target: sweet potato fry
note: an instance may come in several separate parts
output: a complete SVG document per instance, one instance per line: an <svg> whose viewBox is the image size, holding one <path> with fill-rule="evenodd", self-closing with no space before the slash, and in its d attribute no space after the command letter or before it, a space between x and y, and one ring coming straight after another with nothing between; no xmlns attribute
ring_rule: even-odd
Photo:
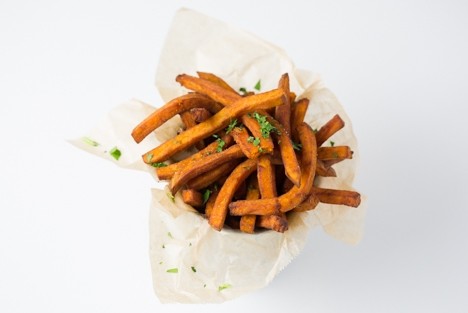
<svg viewBox="0 0 468 313"><path fill-rule="evenodd" d="M262 199L266 199L273 198L277 196L275 175L275 170L269 155L263 155L258 159L257 168L257 174L258 184L260 191ZM288 223L284 213L280 213L272 215L262 215L258 216L257 221L257 226L265 228L272 229L279 232L283 232L288 229Z"/></svg>
<svg viewBox="0 0 468 313"><path fill-rule="evenodd" d="M327 166L325 163L325 161L319 160L317 160L317 162L316 175L324 177L336 177L336 172L331 166Z"/></svg>
<svg viewBox="0 0 468 313"><path fill-rule="evenodd" d="M187 187L192 189L199 190L205 188L214 183L219 179L224 176L231 172L239 162L238 159L230 162L225 163L199 176L194 178L187 182Z"/></svg>
<svg viewBox="0 0 468 313"><path fill-rule="evenodd" d="M316 135L317 141L317 146L319 147L334 134L345 126L344 122L339 115L336 115L331 119L317 131Z"/></svg>
<svg viewBox="0 0 468 313"><path fill-rule="evenodd" d="M253 137L250 136L246 128L242 127L243 128L237 127L232 130L231 133L236 143L241 149L246 157L250 159L256 159L260 154L261 149L258 142L254 141Z"/></svg>
<svg viewBox="0 0 468 313"><path fill-rule="evenodd" d="M167 166L163 167L156 168L156 174L159 180L167 180L172 178L175 173L183 168L188 164L192 162L201 160L207 156L217 152L219 148L218 142L215 141L210 144L204 149L196 153L185 159ZM234 141L231 135L221 135L221 140L226 144L220 149L225 149L229 147Z"/></svg>
<svg viewBox="0 0 468 313"><path fill-rule="evenodd" d="M192 162L188 164L181 170L175 173L172 178L170 184L170 189L173 195L186 183L190 180L194 178L225 163L239 158L244 157L244 155L242 151L238 145L233 145L227 149L218 153L214 153L204 158L200 161Z"/></svg>
<svg viewBox="0 0 468 313"><path fill-rule="evenodd" d="M274 134L276 135L281 156L285 169L285 173L288 178L297 186L299 186L301 182L301 169L298 162L293 146L291 139L282 126L279 122L274 119L264 111L259 110L258 112L266 117L266 118L271 125L278 130L279 134Z"/></svg>
<svg viewBox="0 0 468 313"><path fill-rule="evenodd" d="M272 153L274 150L274 145L271 136L264 136L262 132L262 129L258 121L252 116L245 115L241 117L241 121L247 128L251 133L253 137L260 141L259 146L262 153Z"/></svg>
<svg viewBox="0 0 468 313"><path fill-rule="evenodd" d="M220 188L218 196L216 200L209 219L209 224L215 229L219 231L221 230L224 224L228 210L228 206L236 190L241 183L251 174L256 170L256 160L248 159L247 160L238 165L229 176L222 187Z"/></svg>
<svg viewBox="0 0 468 313"><path fill-rule="evenodd" d="M251 111L264 109L277 106L283 103L284 93L278 89L240 99L230 106L224 108L209 119L193 127L190 132L184 132L167 141L143 155L143 161L150 164L156 162L161 162L166 160L175 154L189 147L194 143L222 129L228 125L233 118L237 118Z"/></svg>
<svg viewBox="0 0 468 313"><path fill-rule="evenodd" d="M201 72L197 72L198 76L203 79L205 79L212 82L225 89L233 93L237 93L231 86L218 76L211 73Z"/></svg>
<svg viewBox="0 0 468 313"><path fill-rule="evenodd" d="M289 96L285 98L286 101L281 105L275 108L275 119L282 125L284 130L289 137L291 133L291 126L290 122L291 112L291 107L290 98ZM286 73L282 75L278 84L278 88L282 89L286 95L290 95L289 79L289 75Z"/></svg>
<svg viewBox="0 0 468 313"><path fill-rule="evenodd" d="M207 96L215 101L227 106L234 104L241 96L234 92L234 93L209 80L201 78L195 77L185 74L181 74L176 77L176 81L186 88Z"/></svg>
<svg viewBox="0 0 468 313"><path fill-rule="evenodd" d="M333 147L322 147L318 148L318 159L323 160L345 159L351 159L353 154L349 146L335 146Z"/></svg>
<svg viewBox="0 0 468 313"><path fill-rule="evenodd" d="M182 112L187 111L193 108L198 107L204 108L214 114L221 110L222 106L211 99L203 95L194 93L191 93L186 95L173 99L155 111L133 129L132 136L137 143L141 142L145 137L164 123L174 116Z"/></svg>
<svg viewBox="0 0 468 313"><path fill-rule="evenodd" d="M232 202L229 206L231 215L238 215L253 214L264 215L273 214L277 212L286 212L292 209L301 203L309 194L312 187L316 169L317 149L314 133L308 124L302 123L298 128L299 137L302 144L302 166L301 183L299 187L294 186L286 193L278 197L269 199L251 200L247 200Z"/></svg>
<svg viewBox="0 0 468 313"><path fill-rule="evenodd" d="M316 196L320 202L325 203L331 204L344 205L354 207L358 207L360 203L361 199L360 194L354 191L342 190L329 189L325 188L313 187L312 194Z"/></svg>
<svg viewBox="0 0 468 313"><path fill-rule="evenodd" d="M328 168L349 158L335 158L337 159L324 160L322 161L324 166ZM353 150L352 152L351 150L351 156L355 155L354 154Z"/></svg>
<svg viewBox="0 0 468 313"><path fill-rule="evenodd" d="M254 233L255 226L256 222L256 215L245 215L240 218L240 230L243 232L250 233ZM248 185L247 190L246 200L255 200L260 198L260 192L258 186L258 182L256 177L251 175Z"/></svg>
<svg viewBox="0 0 468 313"><path fill-rule="evenodd" d="M185 203L197 208L202 206L203 204L203 197L201 193L193 189L184 189L186 190L182 190L182 198Z"/></svg>
<svg viewBox="0 0 468 313"><path fill-rule="evenodd" d="M299 124L303 122L308 108L309 103L309 99L305 98L302 98L291 106L291 135L293 140L296 141L298 140L298 136L297 131L296 129Z"/></svg>

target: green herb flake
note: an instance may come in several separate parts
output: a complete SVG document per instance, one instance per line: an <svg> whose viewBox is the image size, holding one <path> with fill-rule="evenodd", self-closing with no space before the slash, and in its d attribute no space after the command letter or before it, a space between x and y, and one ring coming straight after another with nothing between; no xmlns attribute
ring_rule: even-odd
<svg viewBox="0 0 468 313"><path fill-rule="evenodd" d="M170 268L172 269L167 269L166 272L169 273L178 273L178 268Z"/></svg>
<svg viewBox="0 0 468 313"><path fill-rule="evenodd" d="M261 89L261 81L260 78L254 87L254 89L256 89L258 91L262 90Z"/></svg>
<svg viewBox="0 0 468 313"><path fill-rule="evenodd" d="M83 142L91 146L95 146L93 147L99 146L99 143L95 141L88 137L83 137L81 138Z"/></svg>
<svg viewBox="0 0 468 313"><path fill-rule="evenodd" d="M247 142L252 143L254 142L255 138L256 137L250 136L247 138Z"/></svg>
<svg viewBox="0 0 468 313"><path fill-rule="evenodd" d="M218 291L221 291L228 288L232 287L233 286L227 283L225 283L218 286Z"/></svg>
<svg viewBox="0 0 468 313"><path fill-rule="evenodd" d="M212 192L210 189L206 189L204 193L203 194L203 204L207 204L206 203L208 200Z"/></svg>
<svg viewBox="0 0 468 313"><path fill-rule="evenodd" d="M253 139L253 145L255 146L259 146L260 144L260 139L258 137L255 137L254 141Z"/></svg>
<svg viewBox="0 0 468 313"><path fill-rule="evenodd" d="M335 143L334 141L330 141L330 146L333 147L334 147Z"/></svg>
<svg viewBox="0 0 468 313"><path fill-rule="evenodd" d="M156 162L149 164L153 167L157 168L166 167L167 165L166 163L162 162Z"/></svg>
<svg viewBox="0 0 468 313"><path fill-rule="evenodd" d="M230 133L234 128L237 124L237 119L233 119L235 120L231 120L230 123L226 129L226 135Z"/></svg>
<svg viewBox="0 0 468 313"><path fill-rule="evenodd" d="M239 90L240 94L241 92L242 94L243 95L247 94L247 91L245 87L240 87Z"/></svg>
<svg viewBox="0 0 468 313"><path fill-rule="evenodd" d="M292 143L294 150L301 151L302 147L302 144L300 143L292 142Z"/></svg>
<svg viewBox="0 0 468 313"><path fill-rule="evenodd" d="M206 288L206 284L205 283L203 287Z"/></svg>
<svg viewBox="0 0 468 313"><path fill-rule="evenodd" d="M163 261L160 261L159 264L162 265L163 263Z"/></svg>
<svg viewBox="0 0 468 313"><path fill-rule="evenodd" d="M267 138L269 137L271 132L274 132L279 135L280 134L279 130L275 127L268 121L266 116L262 115L257 112L253 112L253 117L256 119L260 126L263 138Z"/></svg>
<svg viewBox="0 0 468 313"><path fill-rule="evenodd" d="M195 273L197 272L196 268L193 266L191 266L192 271Z"/></svg>
<svg viewBox="0 0 468 313"><path fill-rule="evenodd" d="M119 158L120 158L122 154L120 150L116 147L112 148L109 152L109 153L115 160L119 160Z"/></svg>
<svg viewBox="0 0 468 313"><path fill-rule="evenodd" d="M216 150L216 152L219 152L217 153L221 152L226 144L226 142L220 138L217 138L216 140L218 144Z"/></svg>
<svg viewBox="0 0 468 313"><path fill-rule="evenodd" d="M172 232L169 232L167 233L168 237L173 238L172 234L170 233Z"/></svg>
<svg viewBox="0 0 468 313"><path fill-rule="evenodd" d="M172 196L172 194L168 192L167 195L170 200L174 203L175 203L175 198L173 194Z"/></svg>
<svg viewBox="0 0 468 313"><path fill-rule="evenodd" d="M163 244L162 243L162 248L165 249L165 245Z"/></svg>
<svg viewBox="0 0 468 313"><path fill-rule="evenodd" d="M314 133L317 133L318 131L317 127L316 129L315 127L313 130Z"/></svg>
<svg viewBox="0 0 468 313"><path fill-rule="evenodd" d="M192 245L191 241L189 244L189 247L193 246Z"/></svg>

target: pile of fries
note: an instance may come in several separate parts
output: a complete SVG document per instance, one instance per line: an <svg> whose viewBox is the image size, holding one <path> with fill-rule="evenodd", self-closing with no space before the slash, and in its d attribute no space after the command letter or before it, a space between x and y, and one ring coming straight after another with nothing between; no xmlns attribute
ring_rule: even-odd
<svg viewBox="0 0 468 313"><path fill-rule="evenodd" d="M180 191L184 202L192 206L207 218L213 228L220 231L224 225L249 233L262 228L283 232L288 229L288 213L313 210L319 202L357 207L360 203L360 194L354 191L327 189L314 186L315 176L337 177L332 165L352 157L353 153L348 146L323 145L331 136L344 127L344 121L337 115L316 131L303 121L310 102L307 98L296 99L296 95L290 91L288 74L282 75L276 89L260 93L249 92L244 89L239 93L219 77L211 73L198 72L198 77L182 74L177 76L176 81L192 92L174 99L158 109L135 127L132 133L134 140L138 143L164 123L179 114L185 126L184 131L143 155L143 161L154 168L160 180L170 180L169 188L173 196ZM171 158L180 152L194 148L198 151L180 161L171 163Z"/></svg>

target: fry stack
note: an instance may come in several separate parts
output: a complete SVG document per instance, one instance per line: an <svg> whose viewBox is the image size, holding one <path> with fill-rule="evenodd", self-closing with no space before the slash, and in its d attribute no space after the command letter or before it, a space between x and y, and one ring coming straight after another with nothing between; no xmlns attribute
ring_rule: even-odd
<svg viewBox="0 0 468 313"><path fill-rule="evenodd" d="M213 228L219 231L226 225L247 233L254 233L256 229L270 229L281 233L288 229L288 213L313 210L319 202L357 207L360 203L360 194L354 191L327 189L314 186L315 176L337 177L332 165L352 157L353 153L349 146L324 145L330 137L344 127L344 121L337 115L316 131L303 121L310 102L307 98L296 99L296 95L290 91L288 74L282 74L276 89L260 93L248 92L243 87L240 94L219 77L211 73L198 72L198 77L182 74L177 76L176 81L192 92L172 100L159 108L134 128L132 135L137 144L173 116L179 115L185 126L184 131L144 154L143 161L154 168L159 179L168 180L172 196L181 191L183 201L204 214ZM199 151L180 161L171 164L171 156L194 147Z"/></svg>

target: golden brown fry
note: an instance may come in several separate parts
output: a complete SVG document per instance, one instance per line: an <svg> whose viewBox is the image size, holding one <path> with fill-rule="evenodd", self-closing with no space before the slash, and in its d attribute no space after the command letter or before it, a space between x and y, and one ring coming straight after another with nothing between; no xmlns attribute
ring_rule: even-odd
<svg viewBox="0 0 468 313"><path fill-rule="evenodd" d="M284 93L278 89L273 89L275 90L239 99L235 104L224 108L209 119L193 127L190 132L184 132L169 140L143 155L143 161L150 164L156 162L161 162L166 160L175 154L191 146L195 142L199 141L212 134L226 127L232 119L237 118L251 111L264 109L277 106L283 103Z"/></svg>
<svg viewBox="0 0 468 313"><path fill-rule="evenodd" d="M211 73L201 72L197 72L198 76L203 79L205 79L212 82L225 89L233 93L237 93L237 91L235 90L227 83L222 79L216 75Z"/></svg>
<svg viewBox="0 0 468 313"><path fill-rule="evenodd" d="M222 106L211 99L203 95L194 93L191 93L174 99L159 108L133 129L132 136L137 143L141 142L145 137L164 123L174 116L180 113L196 107L201 107L206 109L212 113L216 113L222 109Z"/></svg>
<svg viewBox="0 0 468 313"><path fill-rule="evenodd" d="M229 176L220 190L209 219L209 223L213 228L217 230L221 230L225 222L228 211L228 206L236 190L241 183L251 174L256 170L256 160L247 159L247 160L238 165Z"/></svg>
<svg viewBox="0 0 468 313"><path fill-rule="evenodd" d="M319 147L334 134L345 126L344 122L339 115L336 115L331 119L317 131L316 135L317 141L317 146Z"/></svg>
<svg viewBox="0 0 468 313"><path fill-rule="evenodd" d="M329 189L325 188L313 187L312 194L318 197L319 201L323 203L343 205L354 207L358 207L360 204L361 198L359 193L354 191L342 190Z"/></svg>
<svg viewBox="0 0 468 313"><path fill-rule="evenodd" d="M176 81L180 83L183 86L191 90L195 91L199 93L207 96L215 101L227 106L234 104L240 97L236 92L232 92L209 80L188 75L184 74L181 74L176 77Z"/></svg>
<svg viewBox="0 0 468 313"><path fill-rule="evenodd" d="M214 206L216 200L219 193L219 190L215 189L217 190L212 191L206 203L205 210L205 215L207 219L209 219Z"/></svg>
<svg viewBox="0 0 468 313"><path fill-rule="evenodd" d="M278 197L269 199L251 200L247 201L247 200L232 202L229 206L231 215L236 215L255 214L262 215L273 214L276 212L286 212L292 209L301 203L309 194L312 187L316 169L317 149L314 133L310 127L305 123L298 126L299 137L302 145L302 172L301 183L299 187L294 186L286 193Z"/></svg>
<svg viewBox="0 0 468 313"><path fill-rule="evenodd" d="M186 111L180 114L180 116L182 121L185 126L185 131L186 131L198 124L197 123L193 115L190 111ZM202 140L200 141L199 141L194 144L197 150L199 150L199 151L205 148L205 146L203 140Z"/></svg>
<svg viewBox="0 0 468 313"><path fill-rule="evenodd" d="M323 160L345 159L351 159L353 154L349 146L335 146L333 147L322 147L318 148L318 159Z"/></svg>
<svg viewBox="0 0 468 313"><path fill-rule="evenodd" d="M256 222L256 215L245 215L241 217L240 222L240 230L243 232L250 233L254 233L255 226ZM247 190L246 200L255 200L260 198L260 192L258 186L257 178L256 177L251 175L248 185Z"/></svg>
<svg viewBox="0 0 468 313"><path fill-rule="evenodd" d="M268 122L276 128L279 132L279 134L274 134L276 135L281 156L285 169L285 173L288 178L298 187L301 183L301 169L298 162L292 143L291 139L282 126L279 122L274 119L264 111L260 110L259 109L259 113L266 116Z"/></svg>
<svg viewBox="0 0 468 313"><path fill-rule="evenodd" d="M335 158L337 159L325 160L322 161L325 167L330 167L347 159L349 158ZM351 156L353 156L354 152L352 150L351 152Z"/></svg>
<svg viewBox="0 0 468 313"><path fill-rule="evenodd" d="M187 182L187 187L192 189L199 190L205 188L214 183L219 179L224 176L231 172L234 168L239 162L239 160L233 160L235 161L228 162L217 167L199 176L194 178Z"/></svg>
<svg viewBox="0 0 468 313"><path fill-rule="evenodd" d="M284 130L289 137L291 133L291 125L290 121L291 113L291 107L290 96L285 97L285 102L281 105L275 108L275 119L282 125ZM279 83L277 87L283 90L285 94L290 95L289 79L289 75L286 73L281 76Z"/></svg>
<svg viewBox="0 0 468 313"><path fill-rule="evenodd" d="M202 206L203 204L203 197L201 193L193 189L184 189L186 190L182 190L182 198L185 203L197 208Z"/></svg>
<svg viewBox="0 0 468 313"><path fill-rule="evenodd" d="M267 155L263 155L258 159L257 168L257 174L258 184L260 191L262 199L266 199L273 198L277 196L275 173L275 169L271 161L271 157ZM280 212L279 214L269 215L262 215L258 216L257 221L257 226L265 228L272 229L279 232L283 232L288 229L288 224L285 214Z"/></svg>
<svg viewBox="0 0 468 313"><path fill-rule="evenodd" d="M163 167L156 168L156 174L159 180L166 180L171 179L176 172L184 168L188 164L192 162L201 160L207 156L217 152L219 148L218 142L215 141L210 144L204 149L196 153L185 159L167 166ZM231 135L222 135L221 140L226 143L222 149L228 148L234 141Z"/></svg>
<svg viewBox="0 0 468 313"><path fill-rule="evenodd" d="M232 131L231 134L233 137L235 141L239 146L247 158L252 159L256 159L260 154L260 150L259 143L256 147L254 144L254 140L250 140L249 138L250 136L246 128L235 127Z"/></svg>
<svg viewBox="0 0 468 313"><path fill-rule="evenodd" d="M303 122L308 108L309 103L309 99L305 98L303 98L293 104L291 108L291 135L293 139L293 140L297 141L298 139L297 131L296 129L299 124Z"/></svg>
<svg viewBox="0 0 468 313"><path fill-rule="evenodd" d="M175 173L172 178L170 184L170 189L173 195L186 183L190 180L225 163L239 158L244 157L244 155L241 149L238 145L233 145L227 149L218 153L214 153L206 157L199 161L192 162L188 164L181 170Z"/></svg>

